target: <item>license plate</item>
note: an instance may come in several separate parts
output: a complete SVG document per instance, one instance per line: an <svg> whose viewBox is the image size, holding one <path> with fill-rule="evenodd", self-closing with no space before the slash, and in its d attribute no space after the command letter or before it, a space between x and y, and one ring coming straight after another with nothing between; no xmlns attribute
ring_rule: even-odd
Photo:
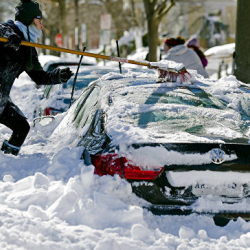
<svg viewBox="0 0 250 250"><path fill-rule="evenodd" d="M232 183L219 186L213 186L209 184L200 183L196 183L196 184L192 186L192 193L197 196L208 195L229 196L227 197L237 197L241 195L242 193L242 185L236 183Z"/></svg>

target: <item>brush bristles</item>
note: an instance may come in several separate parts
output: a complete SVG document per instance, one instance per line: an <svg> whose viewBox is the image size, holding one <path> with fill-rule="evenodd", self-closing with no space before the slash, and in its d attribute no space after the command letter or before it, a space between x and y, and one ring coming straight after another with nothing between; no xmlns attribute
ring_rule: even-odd
<svg viewBox="0 0 250 250"><path fill-rule="evenodd" d="M182 83L188 81L191 75L188 73L186 69L179 71L175 69L171 69L165 70L159 68L158 71L158 77L161 83L162 82L177 82L177 81Z"/></svg>

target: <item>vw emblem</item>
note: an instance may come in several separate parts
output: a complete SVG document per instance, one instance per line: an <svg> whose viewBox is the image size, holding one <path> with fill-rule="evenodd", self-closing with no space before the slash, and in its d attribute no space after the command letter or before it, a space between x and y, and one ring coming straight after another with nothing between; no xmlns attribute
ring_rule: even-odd
<svg viewBox="0 0 250 250"><path fill-rule="evenodd" d="M211 150L210 153L210 157L213 163L218 164L220 164L224 162L224 158L225 152L222 150L218 148L215 148Z"/></svg>

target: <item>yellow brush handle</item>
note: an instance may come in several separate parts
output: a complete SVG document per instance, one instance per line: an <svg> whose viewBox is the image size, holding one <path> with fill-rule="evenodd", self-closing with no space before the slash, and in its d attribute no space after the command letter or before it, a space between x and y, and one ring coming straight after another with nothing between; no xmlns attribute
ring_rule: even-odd
<svg viewBox="0 0 250 250"><path fill-rule="evenodd" d="M125 58L115 57L97 54L92 53L84 52L68 49L51 46L35 43L24 41L23 42L22 40L21 45L32 47L35 47L45 49L61 52L69 53L74 54L90 57L91 57L108 60L133 64L150 67L150 63L146 62L140 62L132 60L129 60ZM5 38L0 37L0 41L3 42L7 42L8 40L9 39Z"/></svg>

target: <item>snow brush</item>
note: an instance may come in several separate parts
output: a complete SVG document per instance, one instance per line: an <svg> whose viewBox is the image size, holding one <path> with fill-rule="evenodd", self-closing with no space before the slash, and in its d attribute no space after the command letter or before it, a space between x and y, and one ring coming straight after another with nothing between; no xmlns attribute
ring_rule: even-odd
<svg viewBox="0 0 250 250"><path fill-rule="evenodd" d="M73 54L101 59L114 61L122 63L136 64L137 65L146 66L153 69L158 69L158 72L159 82L164 82L168 81L173 82L185 82L189 80L191 76L187 71L183 63L176 63L172 61L164 60L157 62L138 61L130 60L125 58L109 56L79 51L68 49L57 47L46 45L35 43L25 41L21 41L21 45L30 47L34 47L61 52ZM3 42L7 42L8 40L9 39L5 38L0 37L0 41Z"/></svg>

